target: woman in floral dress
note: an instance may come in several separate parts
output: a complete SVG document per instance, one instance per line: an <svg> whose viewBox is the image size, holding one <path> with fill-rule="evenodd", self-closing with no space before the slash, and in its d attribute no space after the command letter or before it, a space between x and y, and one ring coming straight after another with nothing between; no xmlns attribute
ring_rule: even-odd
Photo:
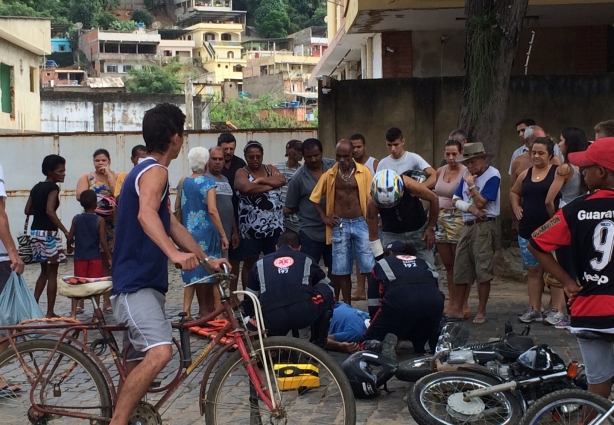
<svg viewBox="0 0 614 425"><path fill-rule="evenodd" d="M178 186L178 190L176 206L180 205L182 223L204 251L214 258L221 258L223 251L228 249L228 240L223 228L216 204L216 183L204 175L209 158L209 153L207 149L202 147L197 147L190 150L188 157L189 165L192 171L191 175L183 179ZM183 311L188 312L188 320L191 320L190 308L195 292L195 286L199 305L199 316L202 317L214 310L214 296L213 287L209 285L197 285L185 287L184 294ZM182 278L184 283L188 284L207 276L207 272L201 267L191 271L182 271Z"/></svg>

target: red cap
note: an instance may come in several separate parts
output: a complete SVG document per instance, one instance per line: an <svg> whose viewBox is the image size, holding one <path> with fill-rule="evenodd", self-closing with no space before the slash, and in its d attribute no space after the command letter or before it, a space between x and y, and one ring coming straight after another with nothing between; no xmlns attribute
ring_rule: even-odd
<svg viewBox="0 0 614 425"><path fill-rule="evenodd" d="M586 151L570 153L568 156L569 161L574 165L581 167L586 167L596 165L601 166L611 171L614 171L614 137L608 137L599 139L590 144Z"/></svg>

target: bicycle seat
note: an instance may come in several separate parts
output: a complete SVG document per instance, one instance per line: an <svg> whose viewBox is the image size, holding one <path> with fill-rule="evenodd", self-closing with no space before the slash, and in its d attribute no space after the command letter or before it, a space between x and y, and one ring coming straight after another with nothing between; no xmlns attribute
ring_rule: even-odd
<svg viewBox="0 0 614 425"><path fill-rule="evenodd" d="M111 277L93 278L87 278L72 276L65 276L57 279L57 284L58 294L71 298L87 298L93 296L100 295L113 289Z"/></svg>

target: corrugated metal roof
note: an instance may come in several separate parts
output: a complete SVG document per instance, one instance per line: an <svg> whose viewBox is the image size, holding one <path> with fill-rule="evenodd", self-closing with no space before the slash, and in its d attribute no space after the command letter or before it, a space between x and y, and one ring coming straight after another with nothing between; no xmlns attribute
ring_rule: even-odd
<svg viewBox="0 0 614 425"><path fill-rule="evenodd" d="M122 88L124 87L124 83L122 79L118 77L91 77L87 79L87 83L90 88L109 88L113 87Z"/></svg>

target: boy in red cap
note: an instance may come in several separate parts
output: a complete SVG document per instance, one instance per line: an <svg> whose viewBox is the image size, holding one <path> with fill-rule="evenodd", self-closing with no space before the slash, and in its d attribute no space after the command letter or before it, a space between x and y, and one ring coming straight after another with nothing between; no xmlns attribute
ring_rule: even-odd
<svg viewBox="0 0 614 425"><path fill-rule="evenodd" d="M569 298L571 320L570 331L576 333L585 366L590 391L608 398L611 390L611 379L614 374L614 166L614 137L598 139L586 151L569 154L569 162L582 168L586 184L592 193L577 198L561 209L547 222L532 234L529 248L541 265L562 284ZM573 246L572 256L580 281L580 286L563 269L549 253L562 246Z"/></svg>

